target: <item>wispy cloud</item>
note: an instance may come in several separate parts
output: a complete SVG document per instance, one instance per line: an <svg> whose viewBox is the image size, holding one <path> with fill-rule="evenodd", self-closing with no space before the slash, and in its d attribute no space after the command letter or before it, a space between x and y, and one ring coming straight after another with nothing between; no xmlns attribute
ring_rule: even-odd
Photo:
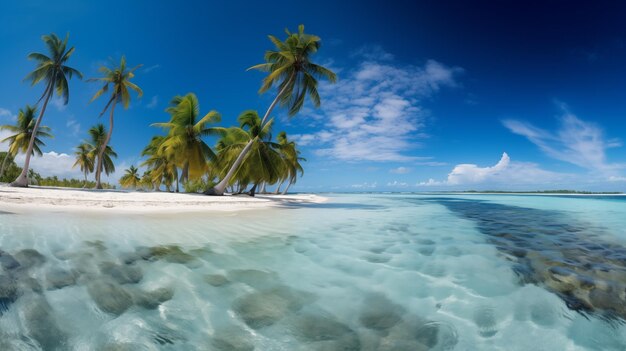
<svg viewBox="0 0 626 351"><path fill-rule="evenodd" d="M0 119L11 119L11 120L15 119L15 117L11 112L10 110L3 108L0 107Z"/></svg>
<svg viewBox="0 0 626 351"><path fill-rule="evenodd" d="M142 71L144 73L149 73L161 67L159 64L155 64L144 68Z"/></svg>
<svg viewBox="0 0 626 351"><path fill-rule="evenodd" d="M10 136L12 133L8 131L3 130L1 131L0 132L0 152L4 152L8 151L9 145L8 141L6 142L2 142L2 140L3 140Z"/></svg>
<svg viewBox="0 0 626 351"><path fill-rule="evenodd" d="M57 110L61 112L65 110L67 106L66 104L65 106L63 99L59 97L54 97L50 100L50 104L56 108Z"/></svg>
<svg viewBox="0 0 626 351"><path fill-rule="evenodd" d="M410 168L405 167L401 166L401 167L394 168L389 171L390 173L399 174L406 174L410 172Z"/></svg>
<svg viewBox="0 0 626 351"><path fill-rule="evenodd" d="M158 96L152 96L152 97L148 103L146 104L146 108L151 109L155 108L157 106L158 102L159 101Z"/></svg>
<svg viewBox="0 0 626 351"><path fill-rule="evenodd" d="M78 136L80 132L80 129L81 125L72 117L74 116L71 116L67 119L66 126L69 132L72 136Z"/></svg>
<svg viewBox="0 0 626 351"><path fill-rule="evenodd" d="M407 153L418 146L418 139L424 136L422 131L427 113L421 103L445 87L457 86L456 77L463 69L448 66L433 60L427 61L423 66L399 65L392 61L394 56L378 51L371 53L358 53L362 60L355 70L345 73L335 85L324 84L319 87L323 101L322 108L316 111L308 111L304 113L316 121L324 121L324 127L320 132L293 136L301 145L317 145L316 154L343 161L414 161L419 159Z"/></svg>
<svg viewBox="0 0 626 351"><path fill-rule="evenodd" d="M353 188L360 189L367 188L374 189L372 188L377 188L377 182L370 183L366 182L362 183L356 184L352 184L351 187Z"/></svg>
<svg viewBox="0 0 626 351"><path fill-rule="evenodd" d="M576 165L591 171L611 176L621 165L607 162L606 149L621 146L619 140L606 138L602 129L596 124L582 120L570 112L565 105L561 105L563 113L559 118L560 126L554 133L534 126L529 123L517 120L503 120L504 126L514 133L523 136L536 145L549 157Z"/></svg>

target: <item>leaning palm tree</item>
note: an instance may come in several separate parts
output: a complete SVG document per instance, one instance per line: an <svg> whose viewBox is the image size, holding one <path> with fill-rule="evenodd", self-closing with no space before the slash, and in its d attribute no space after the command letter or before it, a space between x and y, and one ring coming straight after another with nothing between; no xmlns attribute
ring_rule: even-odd
<svg viewBox="0 0 626 351"><path fill-rule="evenodd" d="M138 169L131 164L130 168L125 170L125 174L120 178L119 182L122 187L136 189L141 185L141 180Z"/></svg>
<svg viewBox="0 0 626 351"><path fill-rule="evenodd" d="M24 80L31 80L31 85L35 85L40 82L45 81L46 87L38 102L43 100L44 102L38 117L34 125L30 140L26 151L26 155L21 174L11 184L11 186L20 187L28 187L28 173L32 151L35 146L35 138L50 99L56 90L57 95L61 96L65 105L69 102L69 96L68 77L70 80L74 74L81 80L83 75L77 70L66 65L67 62L74 51L74 47L67 49L67 45L69 34L63 41L54 34L41 36L49 50L49 56L39 53L32 53L28 55L29 59L37 60L38 64L35 70L28 74Z"/></svg>
<svg viewBox="0 0 626 351"><path fill-rule="evenodd" d="M74 154L76 158L76 160L72 167L79 166L84 175L84 184L83 188L87 188L87 174L93 172L95 165L94 166L93 150L94 146L86 142L83 142L77 146Z"/></svg>
<svg viewBox="0 0 626 351"><path fill-rule="evenodd" d="M311 56L318 51L322 40L317 36L304 33L304 25L299 25L297 34L286 30L287 37L284 42L270 34L269 38L275 46L275 50L270 50L265 53L265 62L250 68L270 73L265 78L258 93L264 93L268 91L274 86L278 87L278 94L270 105L261 121L261 125L264 126L277 102L282 107L287 108L290 118L298 113L304 104L305 96L308 95L315 108L320 107L321 101L317 89L318 83L317 79L322 78L328 79L333 84L336 80L336 75L330 70L311 61ZM254 141L250 140L224 177L216 186L204 193L210 195L223 195L224 190L250 150Z"/></svg>
<svg viewBox="0 0 626 351"><path fill-rule="evenodd" d="M92 147L90 151L90 156L94 163L96 174L101 173L104 171L107 176L115 171L115 167L112 158L117 156L117 155L109 144L103 147L108 134L106 128L103 124L99 124L89 129L88 133L90 135ZM104 149L103 154L99 151Z"/></svg>
<svg viewBox="0 0 626 351"><path fill-rule="evenodd" d="M133 72L141 66L141 64L131 69L127 69L126 64L126 58L122 56L119 67L110 68L105 66L100 67L99 71L103 74L103 77L89 79L88 81L104 82L103 86L93 97L90 101L93 101L111 89L111 95L106 105L100 114L101 117L110 106L109 129L107 135L98 152L98 163L96 167L96 189L102 189L101 180L102 156L105 152L111 138L114 124L114 113L117 103L122 103L125 109L128 108L130 101L130 94L129 89L134 90L140 98L143 93L139 87L130 81L134 76Z"/></svg>
<svg viewBox="0 0 626 351"><path fill-rule="evenodd" d="M151 125L168 129L168 136L161 142L159 152L172 157L178 168L182 169L181 181L185 182L190 179L194 180L203 176L207 170L207 161L214 158L215 154L202 138L211 135L219 135L224 128L208 127L209 124L221 121L220 113L212 110L203 117L199 119L199 103L195 94L190 93L184 96L177 96L172 99L170 107L165 110L172 116L168 123L156 123Z"/></svg>
<svg viewBox="0 0 626 351"><path fill-rule="evenodd" d="M34 134L34 127L36 123L35 118L37 111L36 107L27 105L24 109L20 109L18 113L17 122L15 125L0 125L0 131L5 130L15 133L0 141L1 143L8 142L9 146L7 157L5 157L0 168L0 178L4 173L6 163L9 158L13 159L18 153L26 153L29 148L31 139L34 139L31 150L31 154L42 155L41 147L45 145L40 138L45 137L53 137L50 133L50 128L46 126L40 126Z"/></svg>
<svg viewBox="0 0 626 351"><path fill-rule="evenodd" d="M239 183L240 188L244 189L247 184L254 184L249 195L254 196L257 186L262 183L274 184L279 180L280 170L283 166L283 161L278 151L279 145L271 141L271 131L273 120L269 120L265 125L261 126L261 119L256 111L249 110L242 113L238 119L240 127L227 128L225 135L218 141L217 149L219 152L214 163L223 169L228 169L245 147L252 141L251 151L243 165L239 167L228 185L232 185L235 181Z"/></svg>

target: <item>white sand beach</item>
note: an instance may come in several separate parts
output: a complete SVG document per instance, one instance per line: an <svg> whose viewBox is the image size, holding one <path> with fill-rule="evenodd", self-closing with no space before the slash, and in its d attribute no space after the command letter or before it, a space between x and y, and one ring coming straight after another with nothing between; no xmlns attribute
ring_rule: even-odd
<svg viewBox="0 0 626 351"><path fill-rule="evenodd" d="M15 188L2 184L0 188L0 211L19 213L34 211L74 212L127 213L162 213L183 212L236 211L252 209L260 209L287 205L325 202L326 198L311 194L285 195L258 195L254 197L243 195L208 196L197 194L158 192L143 192L111 190L74 189L32 186L28 188Z"/></svg>

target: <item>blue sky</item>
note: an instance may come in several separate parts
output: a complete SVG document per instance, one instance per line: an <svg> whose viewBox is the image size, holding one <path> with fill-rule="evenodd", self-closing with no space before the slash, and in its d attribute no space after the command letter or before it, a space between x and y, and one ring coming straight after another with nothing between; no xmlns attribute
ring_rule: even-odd
<svg viewBox="0 0 626 351"><path fill-rule="evenodd" d="M321 36L324 45L315 59L338 72L338 84L321 86L322 108L315 110L308 106L290 121L283 111L276 111L276 132L284 130L298 139L306 158L305 175L293 189L299 191L423 191L465 189L553 189L557 188L626 191L626 163L623 142L626 137L626 31L626 6L615 2L597 2L583 6L566 1L530 2L396 1L392 4L378 1L316 1L314 5L289 2L170 2L137 1L127 2L23 1L0 4L0 39L4 45L0 59L0 123L10 123L20 107L36 101L44 88L21 82L35 64L25 58L29 52L46 50L39 37L45 33L70 34L70 41L77 49L70 63L87 77L97 76L98 65L125 54L130 65L143 64L134 81L144 89L144 98L135 99L128 110L118 110L112 144L119 154L114 181L127 166L140 164L140 151L159 130L148 125L169 119L164 110L172 96L194 91L199 97L202 114L215 109L223 115L222 125L234 125L237 115L245 109L266 110L275 92L257 95L263 73L246 71L247 67L261 62L264 51L271 48L267 34L282 36L284 28L305 24L307 31ZM97 118L105 100L88 103L98 85L72 79L69 106L53 103L44 120L56 137L48 141L44 157L33 161L34 169L45 175L80 176L79 169L71 170L73 148L85 137L88 127L108 120Z"/></svg>

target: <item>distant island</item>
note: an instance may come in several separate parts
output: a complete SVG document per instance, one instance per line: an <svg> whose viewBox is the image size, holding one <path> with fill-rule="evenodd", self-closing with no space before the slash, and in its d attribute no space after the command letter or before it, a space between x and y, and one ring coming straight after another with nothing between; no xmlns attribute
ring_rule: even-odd
<svg viewBox="0 0 626 351"><path fill-rule="evenodd" d="M595 192L587 191L565 190L554 190L532 191L512 191L490 190L479 191L477 190L468 190L466 191L458 191L458 193L485 193L508 194L573 194L596 195L610 195L623 194L623 192Z"/></svg>

